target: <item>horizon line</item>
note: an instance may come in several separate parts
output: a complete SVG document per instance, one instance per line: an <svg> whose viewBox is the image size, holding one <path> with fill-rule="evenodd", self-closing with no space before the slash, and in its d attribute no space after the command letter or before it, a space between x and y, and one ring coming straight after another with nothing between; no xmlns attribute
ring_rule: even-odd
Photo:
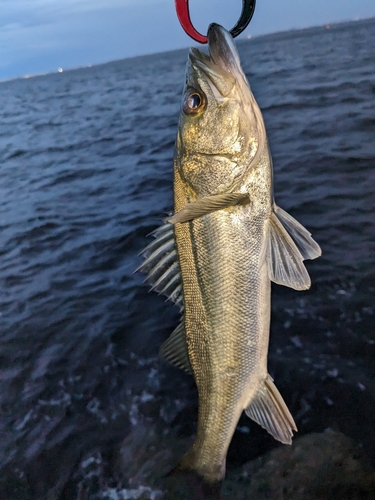
<svg viewBox="0 0 375 500"><path fill-rule="evenodd" d="M91 63L84 64L79 66L63 68L59 67L55 70L49 71L44 73L28 74L2 79L0 79L0 84L16 80L21 80L40 77L58 73L62 73L74 71L81 69L92 68L117 62L139 58L171 53L184 50L188 50L191 46L186 46L168 50L155 52L143 53L119 59L115 59L108 61L91 64ZM245 34L237 38L237 41L245 41L249 42L255 39L272 36L284 33L310 30L318 28L322 28L329 29L334 26L345 24L354 23L362 21L367 21L373 19L375 20L375 16L370 16L368 17L360 17L348 20L329 22L324 23L301 28L296 27L287 29L288 30L274 31L255 35Z"/></svg>

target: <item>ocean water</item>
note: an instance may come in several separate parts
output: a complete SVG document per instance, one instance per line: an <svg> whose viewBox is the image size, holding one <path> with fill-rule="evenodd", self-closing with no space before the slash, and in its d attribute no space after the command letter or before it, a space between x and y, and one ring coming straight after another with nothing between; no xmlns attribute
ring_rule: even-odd
<svg viewBox="0 0 375 500"><path fill-rule="evenodd" d="M143 276L132 274L141 261L137 255L147 243L146 236L172 208L173 153L187 53L183 50L109 63L105 65L0 83L0 498L73 499L82 491L86 467L100 458L110 472L114 445L120 442L143 420L162 426L182 425L186 434L194 432L195 424L180 424L196 417L196 394L191 379L158 359L158 349L176 324L179 311L142 285ZM276 202L309 229L323 250L322 258L306 263L314 285L308 293L273 287L273 313L269 367L296 418L300 433L336 428L360 441L371 460L375 460L373 417L375 410L375 216L374 211L375 171L375 19L272 35L237 42L243 67L264 116L274 161ZM250 430L235 439L228 458L228 467L247 461L274 444L244 419L241 424Z"/></svg>

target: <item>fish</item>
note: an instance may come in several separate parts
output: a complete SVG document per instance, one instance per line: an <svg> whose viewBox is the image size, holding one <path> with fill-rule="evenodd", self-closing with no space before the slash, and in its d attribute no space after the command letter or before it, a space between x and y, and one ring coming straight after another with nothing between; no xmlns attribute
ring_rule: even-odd
<svg viewBox="0 0 375 500"><path fill-rule="evenodd" d="M274 202L272 159L263 118L241 66L240 59L232 35L215 22L208 29L208 55L194 47L189 52L174 157L174 211L153 234L155 238L142 252L144 260L138 270L148 273L145 280L156 291L163 294L180 308L181 322L161 347L160 354L173 365L193 374L198 390L198 424L195 442L179 462L179 469L194 471L208 486L221 483L225 475L227 451L242 412L256 422L280 442L290 444L297 428L293 418L267 369L271 302L271 282L300 290L307 290L311 283L303 261L321 256L321 249L304 227Z"/></svg>

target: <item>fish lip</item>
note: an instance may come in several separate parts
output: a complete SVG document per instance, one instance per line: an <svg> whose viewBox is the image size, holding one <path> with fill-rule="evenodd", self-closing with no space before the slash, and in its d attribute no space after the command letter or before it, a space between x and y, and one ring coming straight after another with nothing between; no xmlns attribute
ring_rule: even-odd
<svg viewBox="0 0 375 500"><path fill-rule="evenodd" d="M189 65L194 67L195 68L199 68L203 70L204 71L208 69L212 69L213 67L213 62L208 55L201 51L197 48L194 47L189 49L188 58Z"/></svg>
<svg viewBox="0 0 375 500"><path fill-rule="evenodd" d="M208 35L207 33L209 54L207 54L194 47L189 50L189 60L193 65L197 65L202 69L206 66L212 71L216 65L227 72L233 64L237 67L238 57L237 50L235 46L233 38L230 33L217 23L211 23L208 29Z"/></svg>
<svg viewBox="0 0 375 500"><path fill-rule="evenodd" d="M223 71L222 69L217 67L217 65L211 60L210 56L196 48L191 48L188 55L187 74L187 85L194 88L198 85L199 87L199 80L203 78L211 87L214 79L213 76Z"/></svg>
<svg viewBox="0 0 375 500"><path fill-rule="evenodd" d="M207 34L210 57L212 61L226 71L234 75L235 74L242 71L239 57L233 37L227 30L217 23L211 23L208 29L208 33Z"/></svg>
<svg viewBox="0 0 375 500"><path fill-rule="evenodd" d="M207 34L208 46L210 50L210 53L217 48L221 51L237 52L236 45L235 47L234 39L228 30L216 23L211 23L208 28Z"/></svg>
<svg viewBox="0 0 375 500"><path fill-rule="evenodd" d="M229 32L221 26L213 22L209 27L208 32L208 43L209 55L196 48L191 48L189 52L188 63L187 80L193 82L201 75L217 88L222 96L227 96L237 81L241 82L244 77L241 67L239 56L233 38Z"/></svg>
<svg viewBox="0 0 375 500"><path fill-rule="evenodd" d="M233 72L229 69L234 66L237 67L239 62L237 51L233 38L227 30L217 23L211 23L208 29L207 35L209 55L195 47L190 48L188 56L189 61L191 64L196 65L203 69L207 66L210 70L214 70L215 66L218 67L227 72L231 73Z"/></svg>
<svg viewBox="0 0 375 500"><path fill-rule="evenodd" d="M232 45L233 43L233 38L230 33L226 30L220 25L216 23L211 23L209 26L207 34L208 44L209 47L211 47L215 44L219 45L224 43L224 40L227 44L228 38L231 42Z"/></svg>
<svg viewBox="0 0 375 500"><path fill-rule="evenodd" d="M239 58L233 37L227 30L217 23L210 23L207 34L209 55L194 47L189 50L189 60L192 65L197 65L202 69L207 66L211 71L218 67L228 73L233 73L233 69L237 69L240 64Z"/></svg>

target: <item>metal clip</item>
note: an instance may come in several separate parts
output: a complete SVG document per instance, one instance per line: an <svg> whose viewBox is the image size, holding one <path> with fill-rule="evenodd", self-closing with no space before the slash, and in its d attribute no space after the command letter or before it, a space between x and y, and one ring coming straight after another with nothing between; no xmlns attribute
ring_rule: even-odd
<svg viewBox="0 0 375 500"><path fill-rule="evenodd" d="M178 18L183 29L192 39L202 44L207 43L207 36L201 35L193 26L190 18L189 7L189 0L175 0L175 5ZM233 38L243 32L250 22L253 16L255 8L256 0L243 0L241 16L236 24L230 31Z"/></svg>

